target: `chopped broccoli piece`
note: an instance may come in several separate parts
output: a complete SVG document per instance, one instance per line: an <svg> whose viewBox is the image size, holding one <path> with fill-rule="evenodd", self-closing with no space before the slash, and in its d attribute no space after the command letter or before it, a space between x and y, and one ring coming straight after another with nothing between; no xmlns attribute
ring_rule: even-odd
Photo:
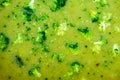
<svg viewBox="0 0 120 80"><path fill-rule="evenodd" d="M43 43L46 39L46 35L45 31L40 31L39 34L38 40L36 40L40 43Z"/></svg>
<svg viewBox="0 0 120 80"><path fill-rule="evenodd" d="M67 46L72 49L74 50L78 48L78 43L66 43L66 47Z"/></svg>
<svg viewBox="0 0 120 80"><path fill-rule="evenodd" d="M108 6L110 4L105 0L100 0L99 4L103 7Z"/></svg>
<svg viewBox="0 0 120 80"><path fill-rule="evenodd" d="M65 75L65 77L69 77L68 78L72 76L73 76L74 73L71 71L72 72L67 72Z"/></svg>
<svg viewBox="0 0 120 80"><path fill-rule="evenodd" d="M69 71L67 72L66 72L62 78L59 80L66 80L71 79L74 74L74 72L73 71Z"/></svg>
<svg viewBox="0 0 120 80"><path fill-rule="evenodd" d="M99 17L95 15L96 16L92 16L91 18L92 22L98 22L99 21Z"/></svg>
<svg viewBox="0 0 120 80"><path fill-rule="evenodd" d="M52 26L55 31L58 29L59 25L58 23L53 23Z"/></svg>
<svg viewBox="0 0 120 80"><path fill-rule="evenodd" d="M101 49L101 47L109 43L108 42L108 41L105 37L101 36L100 35L100 39L96 42L94 42L94 46L93 51L97 52L98 54Z"/></svg>
<svg viewBox="0 0 120 80"><path fill-rule="evenodd" d="M9 38L7 37L2 33L0 33L0 50L3 51L7 49L9 42Z"/></svg>
<svg viewBox="0 0 120 80"><path fill-rule="evenodd" d="M40 77L41 76L40 71L40 67L39 66L35 66L35 67L30 69L28 72L29 75L31 76L35 76Z"/></svg>
<svg viewBox="0 0 120 80"><path fill-rule="evenodd" d="M50 17L46 14L44 14L40 17L36 17L36 18L37 23L39 21L43 21L49 18Z"/></svg>
<svg viewBox="0 0 120 80"><path fill-rule="evenodd" d="M91 11L90 14L91 20L93 23L98 22L99 22L99 16L100 12Z"/></svg>
<svg viewBox="0 0 120 80"><path fill-rule="evenodd" d="M62 54L58 54L57 58L58 62L63 62L64 60L64 59Z"/></svg>
<svg viewBox="0 0 120 80"><path fill-rule="evenodd" d="M24 63L21 57L17 55L16 54L15 59L16 63L20 66L18 67L23 67L24 65Z"/></svg>
<svg viewBox="0 0 120 80"><path fill-rule="evenodd" d="M36 43L36 38L34 37L32 37L31 40L33 44L39 43L37 41Z"/></svg>
<svg viewBox="0 0 120 80"><path fill-rule="evenodd" d="M83 28L78 28L78 32L79 31L84 34L88 34L89 32L89 31L88 27L81 27Z"/></svg>
<svg viewBox="0 0 120 80"><path fill-rule="evenodd" d="M29 41L29 35L27 34L23 34L23 40L25 41Z"/></svg>
<svg viewBox="0 0 120 80"><path fill-rule="evenodd" d="M38 43L42 44L46 39L46 35L45 31L40 31L39 30L38 35L37 37L32 37L32 40L33 44L37 44Z"/></svg>
<svg viewBox="0 0 120 80"><path fill-rule="evenodd" d="M102 31L104 31L108 28L106 27L110 27L111 23L110 22L112 19L112 14L110 13L108 13L104 15L102 19L101 21L100 19L99 25L99 29Z"/></svg>
<svg viewBox="0 0 120 80"><path fill-rule="evenodd" d="M66 43L65 46L74 54L78 54L79 52L80 51L79 46L77 42L73 42L71 43Z"/></svg>
<svg viewBox="0 0 120 80"><path fill-rule="evenodd" d="M30 27L26 27L26 30L25 30L28 34L31 30L31 28Z"/></svg>
<svg viewBox="0 0 120 80"><path fill-rule="evenodd" d="M107 0L92 0L97 3L102 7L108 6L109 4Z"/></svg>
<svg viewBox="0 0 120 80"><path fill-rule="evenodd" d="M65 6L67 0L53 0L54 5L50 8L52 12L53 11L54 12L60 9Z"/></svg>
<svg viewBox="0 0 120 80"><path fill-rule="evenodd" d="M47 45L43 45L42 47L42 51L45 52L49 52L49 47Z"/></svg>
<svg viewBox="0 0 120 80"><path fill-rule="evenodd" d="M56 59L58 55L54 53L53 55L52 53L52 59Z"/></svg>
<svg viewBox="0 0 120 80"><path fill-rule="evenodd" d="M119 50L118 49L114 49L114 51L117 55L119 52Z"/></svg>
<svg viewBox="0 0 120 80"><path fill-rule="evenodd" d="M87 27L81 27L77 29L79 33L80 31L81 35L83 35L87 40L91 40L92 36L90 29Z"/></svg>
<svg viewBox="0 0 120 80"><path fill-rule="evenodd" d="M0 4L1 6L5 7L9 5L11 1L12 0L2 0L2 2Z"/></svg>
<svg viewBox="0 0 120 80"><path fill-rule="evenodd" d="M102 65L103 65L104 68L107 68L108 66L108 62L105 60Z"/></svg>
<svg viewBox="0 0 120 80"><path fill-rule="evenodd" d="M34 47L32 48L31 49L31 53L33 53L37 52L39 48L38 47Z"/></svg>
<svg viewBox="0 0 120 80"><path fill-rule="evenodd" d="M102 46L103 45L108 44L108 40L103 36L100 36L99 43L100 41Z"/></svg>
<svg viewBox="0 0 120 80"><path fill-rule="evenodd" d="M67 32L68 27L66 21L65 23L61 23L58 28L57 33L58 36L63 36L65 32L66 30Z"/></svg>
<svg viewBox="0 0 120 80"><path fill-rule="evenodd" d="M100 35L100 39L96 42L94 42L93 52L98 53L99 53L102 47L103 46L109 43L108 42L108 41L105 37L101 36Z"/></svg>
<svg viewBox="0 0 120 80"><path fill-rule="evenodd" d="M82 68L83 70L84 66L85 65L83 65L78 62L73 62L71 65L71 66L73 70L73 71L79 73L77 72L81 71Z"/></svg>
<svg viewBox="0 0 120 80"><path fill-rule="evenodd" d="M23 9L23 15L27 21L31 21L32 16L35 12L35 9L30 6L24 6Z"/></svg>
<svg viewBox="0 0 120 80"><path fill-rule="evenodd" d="M113 51L114 55L112 56L115 56L119 54L119 48L118 44L114 44L113 47Z"/></svg>
<svg viewBox="0 0 120 80"><path fill-rule="evenodd" d="M111 24L109 22L102 20L104 21L101 21L99 25L100 25L99 28L100 30L105 31L107 27L109 27Z"/></svg>
<svg viewBox="0 0 120 80"><path fill-rule="evenodd" d="M29 41L29 35L27 34L22 33L18 33L17 36L16 41L15 39L14 44L24 43L23 42L25 41Z"/></svg>
<svg viewBox="0 0 120 80"><path fill-rule="evenodd" d="M58 63L59 61L60 63L64 61L64 57L63 54L53 54L52 57L52 59L57 59Z"/></svg>

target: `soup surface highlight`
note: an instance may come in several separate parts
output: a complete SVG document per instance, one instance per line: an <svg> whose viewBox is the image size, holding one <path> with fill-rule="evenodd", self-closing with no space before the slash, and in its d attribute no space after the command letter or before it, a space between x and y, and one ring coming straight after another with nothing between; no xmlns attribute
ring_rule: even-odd
<svg viewBox="0 0 120 80"><path fill-rule="evenodd" d="M120 0L0 0L0 80L120 80L120 22Z"/></svg>

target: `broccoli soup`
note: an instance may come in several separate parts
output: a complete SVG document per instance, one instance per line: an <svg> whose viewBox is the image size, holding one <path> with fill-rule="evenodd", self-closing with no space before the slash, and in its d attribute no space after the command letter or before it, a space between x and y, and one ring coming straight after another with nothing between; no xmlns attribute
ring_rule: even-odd
<svg viewBox="0 0 120 80"><path fill-rule="evenodd" d="M120 80L120 37L119 39L120 33L120 0L0 0L0 80Z"/></svg>

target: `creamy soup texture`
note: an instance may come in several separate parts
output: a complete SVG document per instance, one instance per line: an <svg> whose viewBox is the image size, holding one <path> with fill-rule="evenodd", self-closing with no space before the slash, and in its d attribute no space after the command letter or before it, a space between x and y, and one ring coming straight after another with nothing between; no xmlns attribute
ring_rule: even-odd
<svg viewBox="0 0 120 80"><path fill-rule="evenodd" d="M0 80L120 80L120 0L0 0Z"/></svg>

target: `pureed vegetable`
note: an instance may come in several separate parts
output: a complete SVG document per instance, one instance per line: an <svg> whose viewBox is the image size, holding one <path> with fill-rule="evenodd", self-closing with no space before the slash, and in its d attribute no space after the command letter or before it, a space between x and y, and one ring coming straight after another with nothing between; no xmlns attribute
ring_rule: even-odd
<svg viewBox="0 0 120 80"><path fill-rule="evenodd" d="M120 38L119 40L120 32L120 20L119 22L120 16L120 10L119 12L120 6L120 2L116 0L1 0L0 3L0 61L0 80L120 80L120 63L119 65L120 58Z"/></svg>

